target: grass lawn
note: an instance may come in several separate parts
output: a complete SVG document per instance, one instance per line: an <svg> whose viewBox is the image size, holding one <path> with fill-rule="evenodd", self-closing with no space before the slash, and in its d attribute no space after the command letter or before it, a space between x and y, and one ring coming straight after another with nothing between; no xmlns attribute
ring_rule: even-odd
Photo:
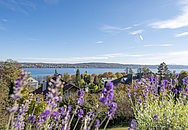
<svg viewBox="0 0 188 130"><path fill-rule="evenodd" d="M117 127L115 128L108 128L105 130L128 130L129 127ZM102 130L104 129L99 129Z"/></svg>
<svg viewBox="0 0 188 130"><path fill-rule="evenodd" d="M129 127L119 127L115 128L110 128L106 130L128 130Z"/></svg>

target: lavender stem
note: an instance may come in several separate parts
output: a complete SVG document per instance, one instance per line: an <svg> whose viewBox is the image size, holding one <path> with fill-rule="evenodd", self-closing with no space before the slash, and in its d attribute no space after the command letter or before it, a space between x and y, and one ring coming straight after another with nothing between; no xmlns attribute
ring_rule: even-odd
<svg viewBox="0 0 188 130"><path fill-rule="evenodd" d="M105 117L101 123L98 128L100 128L100 127L106 119L107 117L106 115Z"/></svg>
<svg viewBox="0 0 188 130"><path fill-rule="evenodd" d="M75 130L76 127L80 119L81 118L78 118L74 128L73 130Z"/></svg>
<svg viewBox="0 0 188 130"><path fill-rule="evenodd" d="M106 128L109 122L109 119L108 119L106 124L104 128L104 130L106 130Z"/></svg>

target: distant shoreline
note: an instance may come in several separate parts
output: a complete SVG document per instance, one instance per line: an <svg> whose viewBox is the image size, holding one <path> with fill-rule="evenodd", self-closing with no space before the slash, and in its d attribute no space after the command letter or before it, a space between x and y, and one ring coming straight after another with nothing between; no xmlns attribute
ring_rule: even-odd
<svg viewBox="0 0 188 130"><path fill-rule="evenodd" d="M128 67L134 69L145 67L149 68L150 69L157 69L158 67L158 65L144 65L130 64L126 64L110 63L85 63L69 64L62 64L46 63L19 63L21 64L23 68L117 68L115 69L120 68L118 69L123 68L124 68ZM171 69L188 69L188 65L168 65L167 63L168 68Z"/></svg>

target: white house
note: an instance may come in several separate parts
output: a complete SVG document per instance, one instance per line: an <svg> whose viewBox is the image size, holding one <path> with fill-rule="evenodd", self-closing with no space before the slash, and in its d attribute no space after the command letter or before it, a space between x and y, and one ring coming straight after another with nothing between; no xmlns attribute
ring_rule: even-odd
<svg viewBox="0 0 188 130"><path fill-rule="evenodd" d="M105 85L105 82L110 81L116 80L118 78L113 78L109 77L111 78L102 78L101 81L102 84Z"/></svg>
<svg viewBox="0 0 188 130"><path fill-rule="evenodd" d="M28 88L31 88L38 89L38 81L34 79L31 77L27 79L28 84L27 85Z"/></svg>

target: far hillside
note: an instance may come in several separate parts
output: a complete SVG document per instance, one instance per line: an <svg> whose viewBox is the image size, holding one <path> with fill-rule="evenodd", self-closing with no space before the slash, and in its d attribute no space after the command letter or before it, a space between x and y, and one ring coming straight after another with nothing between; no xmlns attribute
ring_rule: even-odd
<svg viewBox="0 0 188 130"><path fill-rule="evenodd" d="M146 65L130 64L126 64L110 63L85 63L69 64L62 64L46 63L19 63L25 68L124 68L129 67L133 69L136 69L140 67L143 68L141 67L146 67L152 69L157 69L158 65ZM188 69L188 65L168 65L168 68L171 69Z"/></svg>

